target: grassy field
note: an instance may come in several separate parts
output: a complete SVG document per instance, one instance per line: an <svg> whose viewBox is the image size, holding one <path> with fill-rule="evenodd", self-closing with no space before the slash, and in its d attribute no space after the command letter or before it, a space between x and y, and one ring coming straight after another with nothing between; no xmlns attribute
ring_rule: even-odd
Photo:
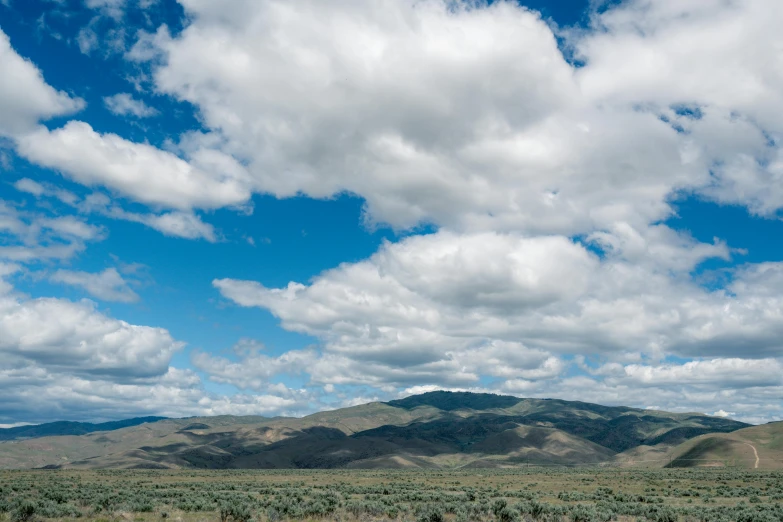
<svg viewBox="0 0 783 522"><path fill-rule="evenodd" d="M778 522L783 520L783 471L711 469L680 469L652 470L605 468L531 468L508 470L439 471L404 470L275 470L209 471L128 470L83 471L68 470L0 471L0 520L25 521L45 519L107 521L133 520L218 521L328 521L495 522L519 522L533 520L588 522L613 520L671 522L675 521Z"/></svg>

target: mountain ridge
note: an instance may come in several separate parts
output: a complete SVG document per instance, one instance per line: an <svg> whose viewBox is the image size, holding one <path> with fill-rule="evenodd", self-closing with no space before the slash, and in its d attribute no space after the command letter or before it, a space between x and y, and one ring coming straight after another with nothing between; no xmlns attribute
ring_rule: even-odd
<svg viewBox="0 0 783 522"><path fill-rule="evenodd" d="M374 402L346 408L319 412L301 418L279 417L192 417L185 419L165 419L109 431L0 443L0 467L131 468L197 468L205 469L250 468L501 467L525 464L573 465L610 463L620 453L653 444L673 446L700 435L737 431L750 425L733 420L692 413L674 413L555 399L535 399L489 394L435 391L386 402Z"/></svg>
<svg viewBox="0 0 783 522"><path fill-rule="evenodd" d="M71 435L81 435L101 431L112 431L149 422L154 422L167 419L166 417L148 416L98 423L71 421L56 421L47 423L26 425L7 428L0 428L0 441L15 440L26 438L38 438L48 436Z"/></svg>

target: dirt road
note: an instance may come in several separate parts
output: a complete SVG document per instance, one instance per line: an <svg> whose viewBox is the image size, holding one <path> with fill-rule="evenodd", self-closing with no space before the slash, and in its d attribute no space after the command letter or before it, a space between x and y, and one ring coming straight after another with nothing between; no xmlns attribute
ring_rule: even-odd
<svg viewBox="0 0 783 522"><path fill-rule="evenodd" d="M754 468L758 468L760 459L757 451L755 447L755 446L749 443L743 443L751 447L754 453L755 457L755 463Z"/></svg>

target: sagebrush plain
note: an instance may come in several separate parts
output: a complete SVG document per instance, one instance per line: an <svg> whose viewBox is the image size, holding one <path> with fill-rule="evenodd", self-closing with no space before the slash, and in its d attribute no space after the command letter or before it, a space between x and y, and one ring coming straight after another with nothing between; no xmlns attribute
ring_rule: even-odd
<svg viewBox="0 0 783 522"><path fill-rule="evenodd" d="M413 522L634 521L673 522L677 521L772 522L783 520L783 471L723 469L673 469L653 470L606 468L559 468L531 467L501 470L237 470L233 471L157 470L33 470L0 472L0 520L19 522L45 519L99 521L143 521L174 520L183 522L232 521L388 521Z"/></svg>

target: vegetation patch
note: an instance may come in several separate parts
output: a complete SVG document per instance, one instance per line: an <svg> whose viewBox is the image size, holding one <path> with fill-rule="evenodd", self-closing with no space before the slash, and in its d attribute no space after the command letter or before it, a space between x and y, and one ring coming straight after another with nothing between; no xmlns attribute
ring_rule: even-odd
<svg viewBox="0 0 783 522"><path fill-rule="evenodd" d="M98 471L50 470L0 472L0 520L12 522L55 520L112 521L129 520L150 521L168 519L184 522L248 522L252 521L285 522L532 522L652 521L657 522L778 522L783 519L783 472L730 469L674 469L656 470L592 468L530 468L511 469L435 470L245 470L223 471L122 470Z"/></svg>

